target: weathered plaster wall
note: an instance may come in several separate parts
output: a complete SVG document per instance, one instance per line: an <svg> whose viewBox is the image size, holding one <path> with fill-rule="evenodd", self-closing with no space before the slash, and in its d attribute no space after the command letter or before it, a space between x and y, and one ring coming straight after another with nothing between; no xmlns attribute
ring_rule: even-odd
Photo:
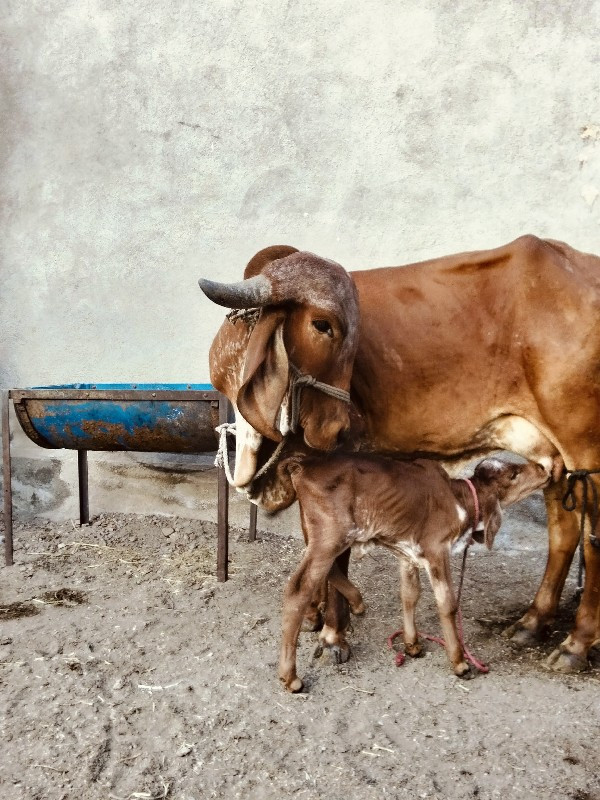
<svg viewBox="0 0 600 800"><path fill-rule="evenodd" d="M329 256L352 268L399 263L454 251L498 245L525 232L565 239L577 247L600 252L600 4L591 0L571 4L539 0L502 0L496 3L436 0L311 1L171 0L5 0L2 17L0 182L2 191L0 383L3 387L81 381L207 381L207 351L223 313L203 298L195 284L200 275L237 280L247 259L264 245L285 242ZM73 504L61 492L61 482L72 488L72 453L58 460L55 513L73 513ZM149 511L157 510L156 496L141 477L131 491ZM13 445L19 470L34 455L18 434ZM97 502L123 507L117 493L106 491Z"/></svg>

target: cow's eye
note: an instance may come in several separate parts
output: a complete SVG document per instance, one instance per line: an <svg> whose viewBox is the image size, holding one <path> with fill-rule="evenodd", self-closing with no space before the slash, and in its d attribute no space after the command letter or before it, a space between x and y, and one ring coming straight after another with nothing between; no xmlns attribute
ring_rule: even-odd
<svg viewBox="0 0 600 800"><path fill-rule="evenodd" d="M329 322L326 320L315 319L317 320L313 320L312 324L315 329L321 333L327 334L329 337L333 337L333 331L331 326Z"/></svg>

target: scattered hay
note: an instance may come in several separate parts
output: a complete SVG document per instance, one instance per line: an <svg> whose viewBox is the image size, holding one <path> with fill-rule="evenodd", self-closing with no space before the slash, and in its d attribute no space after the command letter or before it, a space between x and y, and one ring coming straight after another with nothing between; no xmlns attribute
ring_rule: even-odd
<svg viewBox="0 0 600 800"><path fill-rule="evenodd" d="M0 621L4 621L23 617L27 617L35 615L39 613L39 608L38 608L30 603L20 602L16 602L8 605L0 605Z"/></svg>
<svg viewBox="0 0 600 800"><path fill-rule="evenodd" d="M53 591L48 591L38 598L37 597L31 598L31 602L17 602L6 605L0 605L0 622L23 617L27 617L39 614L41 605L54 605L71 607L85 603L89 600L86 593L81 591L64 588Z"/></svg>
<svg viewBox="0 0 600 800"><path fill-rule="evenodd" d="M81 591L66 588L62 588L55 591L49 591L43 594L41 598L42 601L47 604L65 606L73 606L85 603L88 601L88 597L86 593Z"/></svg>

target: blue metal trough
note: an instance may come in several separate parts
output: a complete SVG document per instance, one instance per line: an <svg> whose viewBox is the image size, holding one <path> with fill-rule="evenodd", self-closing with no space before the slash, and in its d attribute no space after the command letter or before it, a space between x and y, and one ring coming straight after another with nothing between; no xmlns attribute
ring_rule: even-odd
<svg viewBox="0 0 600 800"><path fill-rule="evenodd" d="M129 451L196 454L215 451L219 445L214 427L229 420L228 400L209 384L79 384L15 389L3 393L2 413L5 541L6 564L13 564L11 467L9 405L12 398L18 420L27 436L41 447L54 449L63 448L78 450L80 521L82 525L89 522L87 451ZM228 544L228 486L224 469L218 468L218 525L217 576L219 580L227 580ZM250 539L254 539L256 532L256 508L251 506Z"/></svg>
<svg viewBox="0 0 600 800"><path fill-rule="evenodd" d="M18 419L25 433L38 445L47 448L63 448L80 450L199 453L215 450L218 442L214 430L218 423L219 395L210 384L73 384L12 390L11 394Z"/></svg>

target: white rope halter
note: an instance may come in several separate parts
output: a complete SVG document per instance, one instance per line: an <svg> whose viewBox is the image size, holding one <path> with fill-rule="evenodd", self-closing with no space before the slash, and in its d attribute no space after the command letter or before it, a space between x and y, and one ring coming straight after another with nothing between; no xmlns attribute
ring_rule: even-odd
<svg viewBox="0 0 600 800"><path fill-rule="evenodd" d="M215 460L215 466L224 469L229 485L234 486L234 480L231 474L229 463L229 457L227 443L227 435L230 434L236 436L237 432L235 423L223 423L215 428L219 436L219 448ZM282 440L266 463L256 472L252 479L251 485L254 481L262 476L278 459L287 440L287 435Z"/></svg>
<svg viewBox="0 0 600 800"><path fill-rule="evenodd" d="M300 394L302 389L307 386L316 389L345 403L350 403L350 393L346 391L317 380L311 376L302 374L294 365L290 363L290 381L289 392L291 400L288 412L288 428L291 433L295 433L299 422L300 406ZM230 470L227 438L227 434L237 435L236 423L223 423L215 428L219 436L219 445L215 461L215 466L224 469L229 484L234 486L234 480ZM287 433L266 463L256 472L250 485L268 471L277 461L288 438Z"/></svg>

